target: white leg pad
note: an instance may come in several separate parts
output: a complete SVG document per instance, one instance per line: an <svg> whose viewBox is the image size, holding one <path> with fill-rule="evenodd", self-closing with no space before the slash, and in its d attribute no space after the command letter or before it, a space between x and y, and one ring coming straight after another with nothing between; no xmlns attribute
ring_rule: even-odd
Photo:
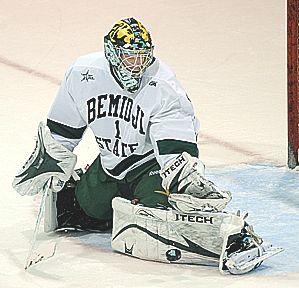
<svg viewBox="0 0 299 288"><path fill-rule="evenodd" d="M47 197L46 199L44 217L44 232L48 233L49 232L55 231L58 225L57 220L57 211L56 206L57 194L56 192L52 192L49 188Z"/></svg>
<svg viewBox="0 0 299 288"><path fill-rule="evenodd" d="M118 197L113 199L112 204L114 212L112 238L112 248L120 252L139 258L149 260L164 262L209 265L218 266L221 255L226 243L227 235L226 231L238 230L245 222L238 216L220 212L204 212L200 211L188 214L179 212L170 208L166 210L162 209L150 208L139 205L133 205L127 200ZM238 227L231 228L231 223Z"/></svg>

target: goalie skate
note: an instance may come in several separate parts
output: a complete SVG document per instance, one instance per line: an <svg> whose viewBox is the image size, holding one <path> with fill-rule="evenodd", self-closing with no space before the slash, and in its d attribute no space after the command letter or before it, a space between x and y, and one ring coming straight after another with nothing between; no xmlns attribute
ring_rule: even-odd
<svg viewBox="0 0 299 288"><path fill-rule="evenodd" d="M250 250L237 253L237 252L234 253L227 258L224 259L223 262L226 268L228 269L229 273L237 275L238 274L242 274L247 273L254 269L258 268L262 263L265 260L283 251L283 248L274 247L270 244L263 244L262 246L250 249Z"/></svg>
<svg viewBox="0 0 299 288"><path fill-rule="evenodd" d="M253 230L251 226L245 224L245 226L239 235L231 235L228 240L229 244L222 255L220 262L219 268L222 273L228 272L235 275L247 273L257 268L261 265L263 261L283 251L283 248L274 247L268 243L264 243L261 237L256 234Z"/></svg>

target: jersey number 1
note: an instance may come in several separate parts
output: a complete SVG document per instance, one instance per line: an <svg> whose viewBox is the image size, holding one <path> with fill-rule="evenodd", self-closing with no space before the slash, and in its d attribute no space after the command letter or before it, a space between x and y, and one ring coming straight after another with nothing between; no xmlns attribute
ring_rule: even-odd
<svg viewBox="0 0 299 288"><path fill-rule="evenodd" d="M119 120L116 120L115 123L116 131L115 138L117 139L121 139L120 132L119 124Z"/></svg>

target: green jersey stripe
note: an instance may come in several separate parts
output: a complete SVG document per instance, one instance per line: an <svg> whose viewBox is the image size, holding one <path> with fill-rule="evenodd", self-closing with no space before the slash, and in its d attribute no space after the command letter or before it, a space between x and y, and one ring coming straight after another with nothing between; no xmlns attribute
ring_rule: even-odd
<svg viewBox="0 0 299 288"><path fill-rule="evenodd" d="M71 139L81 139L85 130L86 130L87 126L82 127L78 128L75 128L59 123L49 119L47 119L47 125L52 133L54 133L66 138Z"/></svg>
<svg viewBox="0 0 299 288"><path fill-rule="evenodd" d="M159 155L176 154L180 154L184 152L186 152L190 154L190 155L194 157L198 157L199 153L197 145L194 143L180 140L172 139L165 139L163 140L158 140L157 143L158 148L159 152Z"/></svg>

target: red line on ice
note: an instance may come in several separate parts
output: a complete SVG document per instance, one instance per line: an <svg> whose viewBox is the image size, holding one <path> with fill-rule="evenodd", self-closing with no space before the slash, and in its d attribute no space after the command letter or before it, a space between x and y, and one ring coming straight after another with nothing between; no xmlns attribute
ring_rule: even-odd
<svg viewBox="0 0 299 288"><path fill-rule="evenodd" d="M52 76L42 72L36 70L27 66L19 64L6 58L0 56L0 63L15 69L26 73L30 75L47 81L51 83L56 85L60 85L61 81L58 79ZM209 141L210 142L220 145L226 148L239 153L245 155L253 157L255 156L259 156L259 155L253 152L234 145L234 144L218 139L212 136L206 134L202 134L202 137Z"/></svg>
<svg viewBox="0 0 299 288"><path fill-rule="evenodd" d="M42 79L52 83L53 84L59 85L61 81L58 79L54 77L44 73L23 65L19 64L8 59L0 56L0 63L15 69L26 73L31 75Z"/></svg>

